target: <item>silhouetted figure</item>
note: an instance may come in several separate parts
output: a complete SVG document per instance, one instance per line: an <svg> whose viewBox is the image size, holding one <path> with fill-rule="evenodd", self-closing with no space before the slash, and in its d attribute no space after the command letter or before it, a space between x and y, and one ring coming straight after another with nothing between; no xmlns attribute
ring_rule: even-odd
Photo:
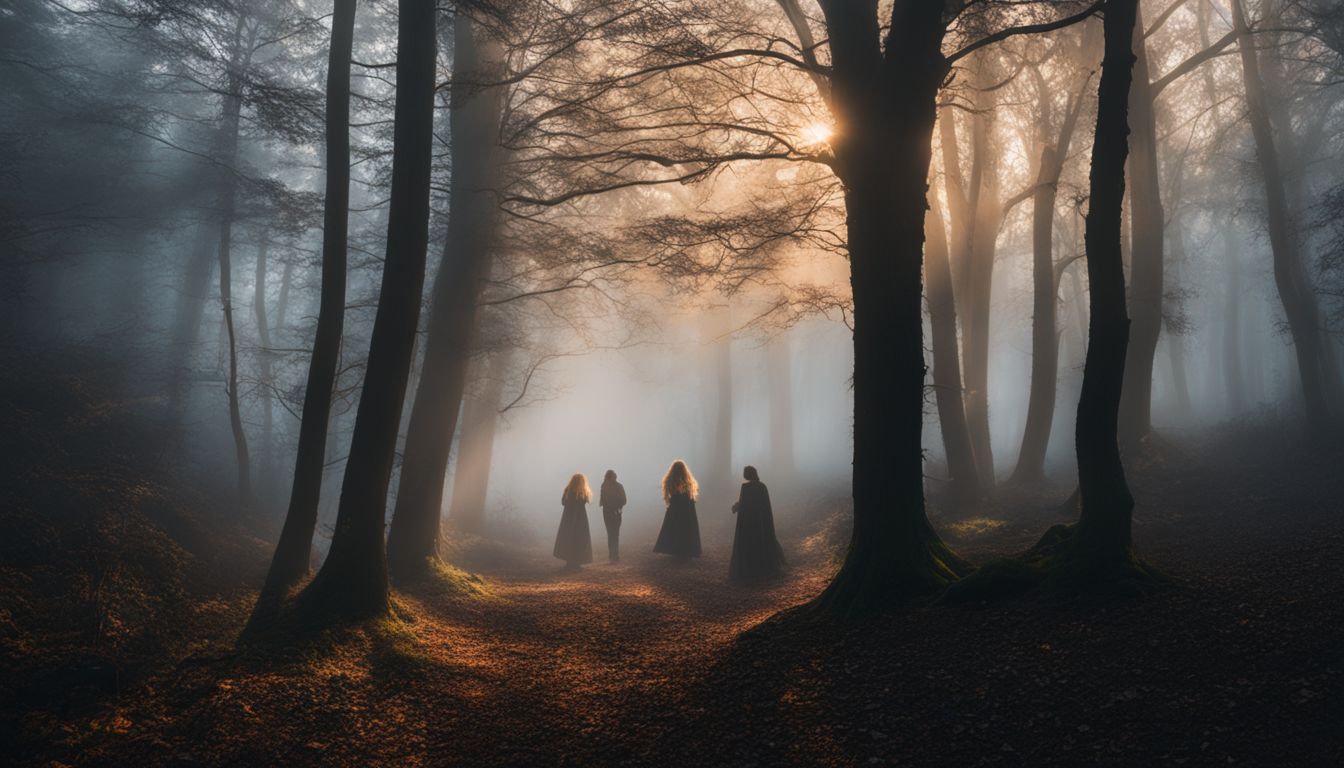
<svg viewBox="0 0 1344 768"><path fill-rule="evenodd" d="M607 534L609 562L619 562L619 536L622 519L622 511L627 502L626 495L622 484L617 481L617 476L614 470L608 470L605 474L600 490L599 504L602 510L603 518Z"/></svg>
<svg viewBox="0 0 1344 768"><path fill-rule="evenodd" d="M553 552L555 557L565 561L568 569L577 571L581 565L592 562L592 551L590 531L587 515L586 504L591 501L591 492L584 474L578 473L573 475L562 495L563 512Z"/></svg>
<svg viewBox="0 0 1344 768"><path fill-rule="evenodd" d="M673 462L663 480L663 494L667 507L664 520L654 548L654 552L672 555L681 559L701 556L701 544L695 502L698 496L698 485L684 462L678 460Z"/></svg>
<svg viewBox="0 0 1344 768"><path fill-rule="evenodd" d="M737 516L732 554L729 567L729 578L738 582L760 581L778 577L786 564L782 549L777 539L768 489L760 480L756 468L747 465L744 470L745 481L741 487L739 501L732 507Z"/></svg>

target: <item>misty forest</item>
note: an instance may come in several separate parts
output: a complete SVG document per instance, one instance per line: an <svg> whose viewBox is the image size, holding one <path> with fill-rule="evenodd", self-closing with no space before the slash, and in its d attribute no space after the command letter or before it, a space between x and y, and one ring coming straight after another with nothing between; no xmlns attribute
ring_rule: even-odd
<svg viewBox="0 0 1344 768"><path fill-rule="evenodd" d="M0 753L7 764L43 766L495 765L1341 765L1344 755L1344 3L1306 0L0 0L0 710Z"/></svg>

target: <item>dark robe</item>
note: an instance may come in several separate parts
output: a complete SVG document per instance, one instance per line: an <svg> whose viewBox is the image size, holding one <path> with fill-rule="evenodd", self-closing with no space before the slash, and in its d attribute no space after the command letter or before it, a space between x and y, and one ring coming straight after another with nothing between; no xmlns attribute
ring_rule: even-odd
<svg viewBox="0 0 1344 768"><path fill-rule="evenodd" d="M553 552L554 556L571 565L591 563L593 558L590 531L585 501L563 501L563 512Z"/></svg>
<svg viewBox="0 0 1344 768"><path fill-rule="evenodd" d="M750 481L742 484L739 499L734 508L737 515L732 555L729 567L729 578L735 581L756 581L770 579L780 575L786 563L781 546L776 537L771 504L767 487L759 481Z"/></svg>
<svg viewBox="0 0 1344 768"><path fill-rule="evenodd" d="M615 481L605 482L601 485L599 501L607 534L609 561L614 562L619 561L619 535L622 518L622 509L627 503L625 491L621 483Z"/></svg>
<svg viewBox="0 0 1344 768"><path fill-rule="evenodd" d="M694 501L686 493L677 493L669 500L663 523L654 548L654 552L683 557L698 557L702 554L697 514Z"/></svg>

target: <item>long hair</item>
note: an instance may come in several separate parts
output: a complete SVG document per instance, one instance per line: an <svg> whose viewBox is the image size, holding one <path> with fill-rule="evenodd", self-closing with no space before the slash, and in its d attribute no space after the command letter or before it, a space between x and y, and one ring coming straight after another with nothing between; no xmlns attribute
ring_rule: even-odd
<svg viewBox="0 0 1344 768"><path fill-rule="evenodd" d="M683 460L676 460L671 465L662 482L663 497L665 501L670 501L673 496L679 493L687 494L693 502L698 498L698 484Z"/></svg>
<svg viewBox="0 0 1344 768"><path fill-rule="evenodd" d="M581 473L576 473L571 478L564 490L562 496L562 503L579 502L587 503L591 501L592 493L585 476Z"/></svg>

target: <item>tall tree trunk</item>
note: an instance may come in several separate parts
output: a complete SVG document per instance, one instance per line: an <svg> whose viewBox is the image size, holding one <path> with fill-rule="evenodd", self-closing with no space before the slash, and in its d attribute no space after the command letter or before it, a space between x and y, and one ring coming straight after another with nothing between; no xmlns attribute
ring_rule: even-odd
<svg viewBox="0 0 1344 768"><path fill-rule="evenodd" d="M484 382L476 396L467 398L464 406L463 421L448 516L453 527L462 531L479 534L484 531L486 523L485 513L494 445L507 370L507 353L498 353L490 356L484 370Z"/></svg>
<svg viewBox="0 0 1344 768"><path fill-rule="evenodd" d="M1240 336L1242 305L1241 268L1240 246L1232 223L1230 220L1224 228L1224 257L1227 278L1224 301L1222 350L1223 375L1226 386L1228 410L1234 415L1238 415L1244 411L1246 406L1245 373L1241 355L1241 340Z"/></svg>
<svg viewBox="0 0 1344 768"><path fill-rule="evenodd" d="M231 258L232 230L236 213L238 148L244 74L249 62L255 30L248 34L244 42L245 18L240 14L235 28L233 53L229 63L228 84L223 103L223 117L220 133L220 194L219 205L220 223L218 249L220 276L220 297L223 314L223 325L226 335L228 376L226 385L229 415L235 450L238 501L247 508L253 501L248 444L242 420L239 389L236 332L233 314L231 282L232 269Z"/></svg>
<svg viewBox="0 0 1344 768"><path fill-rule="evenodd" d="M966 265L962 306L966 417L982 486L991 490L996 482L989 419L988 380L993 273L998 233L1002 222L1003 210L1000 197L999 156L992 137L995 100L992 89L995 72L988 53L980 56L974 100L976 112L972 119L972 139L974 159L971 182L972 234L969 261Z"/></svg>
<svg viewBox="0 0 1344 768"><path fill-rule="evenodd" d="M357 0L336 0L333 13L326 86L325 192L320 293L317 325L305 390L291 495L285 521L253 620L264 617L267 609L309 573L311 547L319 510L334 386L339 362L344 315L347 270L350 169L350 71Z"/></svg>
<svg viewBox="0 0 1344 768"><path fill-rule="evenodd" d="M1131 521L1133 504L1120 455L1117 424L1125 369L1129 330L1120 242L1129 128L1126 117L1135 59L1133 44L1138 0L1107 0L1104 19L1105 52L1098 94L1098 111L1090 177L1091 190L1085 237L1091 313L1088 346L1076 425L1076 446L1079 476L1080 518L1073 536L1071 565L1093 576L1108 579L1121 576L1131 561Z"/></svg>
<svg viewBox="0 0 1344 768"><path fill-rule="evenodd" d="M433 289L423 363L410 415L398 491L387 542L387 555L393 578L404 580L423 578L438 558L445 478L465 386L478 300L491 255L497 208L491 190L497 185L495 177L501 101L499 87L482 87L493 75L492 59L484 54L487 46L477 39L472 20L460 11L454 21L454 70L449 121L452 161L448 231Z"/></svg>
<svg viewBox="0 0 1344 768"><path fill-rule="evenodd" d="M1187 378L1185 351L1185 336L1181 328L1167 328L1166 339L1173 390L1178 407L1187 419L1192 415L1192 405ZM1171 285L1178 289L1182 284L1182 268L1186 260L1183 228L1180 211L1173 213L1169 229L1171 238L1172 268ZM1175 195L1179 198L1179 184ZM1168 320L1164 316L1164 324Z"/></svg>
<svg viewBox="0 0 1344 768"><path fill-rule="evenodd" d="M792 347L790 330L784 330L766 344L767 366L767 375L769 391L770 474L785 483L796 474L794 443L792 381Z"/></svg>
<svg viewBox="0 0 1344 768"><path fill-rule="evenodd" d="M707 407L704 412L707 419L705 434L709 441L706 453L708 466L702 468L702 496L722 501L731 497L735 476L732 463L733 382L732 373L732 317L730 308L724 307L715 311L704 313L701 331L707 378L703 389L706 403L713 403L712 410Z"/></svg>
<svg viewBox="0 0 1344 768"><path fill-rule="evenodd" d="M979 496L982 489L965 417L957 334L957 320L946 236L941 207L936 196L931 193L926 217L925 274L927 281L926 295L930 318L934 393L941 435L948 463L951 494L955 502ZM950 114L944 113L942 119L950 119Z"/></svg>
<svg viewBox="0 0 1344 768"><path fill-rule="evenodd" d="M273 441L273 379L271 362L272 346L267 309L267 277L269 242L268 233L262 232L255 263L253 305L254 315L257 324L258 342L258 362L263 412L262 439L259 460L263 489L274 479L272 455Z"/></svg>
<svg viewBox="0 0 1344 768"><path fill-rule="evenodd" d="M1129 165L1131 229L1130 310L1133 318L1126 364L1120 415L1120 443L1127 448L1135 447L1148 436L1151 428L1151 395L1154 359L1162 326L1164 287L1164 269L1163 234L1165 225L1158 161L1154 98L1150 83L1149 61L1144 37L1141 33L1134 36L1135 61L1129 99L1129 123L1131 128Z"/></svg>
<svg viewBox="0 0 1344 768"><path fill-rule="evenodd" d="M836 173L844 184L854 315L854 527L844 563L830 585L812 604L824 614L846 616L886 607L944 586L965 571L965 565L941 542L928 520L924 504L922 448L924 377L922 272L926 194L937 93L948 67L941 53L943 2L898 2L894 5L884 54L874 6L822 0L832 49L834 110L842 132L833 140Z"/></svg>
<svg viewBox="0 0 1344 768"><path fill-rule="evenodd" d="M1327 398L1318 324L1319 313L1315 293L1302 261L1270 119L1255 43L1246 22L1241 0L1231 0L1233 20L1237 32L1249 117L1265 193L1275 283L1294 345L1305 408L1307 430L1316 438L1326 438L1333 434L1332 415Z"/></svg>
<svg viewBox="0 0 1344 768"><path fill-rule="evenodd" d="M388 585L383 532L388 489L419 317L428 240L429 198L432 158L436 52L436 4L430 0L399 0L393 163L385 261L363 387L357 412L330 551L321 569L301 597L302 602L326 619L371 617L388 610Z"/></svg>
<svg viewBox="0 0 1344 768"><path fill-rule="evenodd" d="M292 259L286 261L283 270L276 305L275 317L273 323L273 333L277 336L281 335L286 329L287 315L292 284L292 279L294 264Z"/></svg>
<svg viewBox="0 0 1344 768"><path fill-rule="evenodd" d="M180 284L176 302L169 347L167 398L169 413L173 418L180 418L185 407L187 392L191 378L189 370L193 353L199 338L207 299L210 292L210 282L216 263L217 232L210 225L202 225L189 256Z"/></svg>
<svg viewBox="0 0 1344 768"><path fill-rule="evenodd" d="M1043 144L1033 199L1033 291L1032 362L1028 406L1022 443L1012 481L1021 483L1038 482L1044 478L1044 462L1053 425L1058 376L1059 338L1057 331L1058 286L1054 256L1054 221L1059 182L1083 101L1080 94L1069 105L1055 141L1050 141L1047 134L1051 126L1045 120L1040 129ZM1041 105L1037 112L1042 116L1048 115L1048 104L1053 95L1042 82L1040 86Z"/></svg>

